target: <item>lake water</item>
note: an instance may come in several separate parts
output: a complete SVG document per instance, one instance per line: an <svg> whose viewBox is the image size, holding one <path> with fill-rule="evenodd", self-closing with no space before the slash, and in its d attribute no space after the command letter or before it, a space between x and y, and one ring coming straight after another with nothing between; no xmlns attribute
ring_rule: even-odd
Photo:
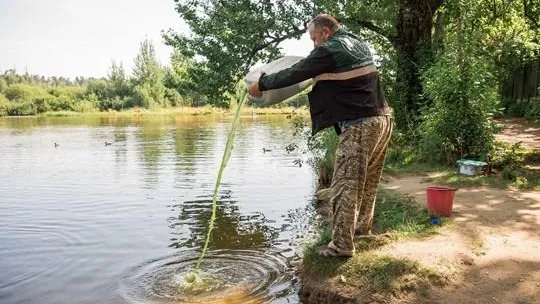
<svg viewBox="0 0 540 304"><path fill-rule="evenodd" d="M290 262L297 259L302 237L308 234L315 179L308 165L298 166L294 161L304 156L297 151L288 154L285 147L294 141L290 122L284 117L243 117L237 134L235 147L221 184L217 219L208 257L201 267L205 273L212 275L217 282L206 289L187 292L178 287L183 284L182 275L192 270L207 231L214 185L230 125L231 118L153 116L123 118L109 116L105 117L47 118L0 118L0 303L298 303L296 278Z"/></svg>

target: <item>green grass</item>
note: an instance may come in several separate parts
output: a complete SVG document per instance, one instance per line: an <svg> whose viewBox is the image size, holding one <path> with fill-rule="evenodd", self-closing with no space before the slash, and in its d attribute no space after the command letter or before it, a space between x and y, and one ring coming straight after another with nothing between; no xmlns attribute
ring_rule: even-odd
<svg viewBox="0 0 540 304"><path fill-rule="evenodd" d="M426 209L421 207L415 201L413 197L405 195L401 193L383 188L379 188L377 196L377 202L375 210L374 227L374 231L378 233L389 232L397 238L401 239L418 238L430 236L436 234L436 226L430 225L430 216ZM447 220L443 219L443 225Z"/></svg>
<svg viewBox="0 0 540 304"><path fill-rule="evenodd" d="M419 238L431 236L437 234L436 227L430 224L430 216L427 210L418 204L413 197L391 190L379 186L375 211L373 229L374 234L390 233L394 238L401 239ZM330 239L330 232L324 230L321 235L323 240ZM444 224L448 223L448 219L441 219ZM365 244L359 244L360 248Z"/></svg>
<svg viewBox="0 0 540 304"><path fill-rule="evenodd" d="M328 258L316 254L316 249L321 245L325 245L329 243L331 239L331 231L327 230L323 230L317 241L305 248L305 252L303 261L304 269L308 271L309 274L319 277L330 277L339 274L339 268L347 262L342 259ZM389 239L385 237L363 240L359 240L355 241L355 245L357 253L363 253L381 247L390 243Z"/></svg>
<svg viewBox="0 0 540 304"><path fill-rule="evenodd" d="M386 255L375 254L373 250L384 246L392 242L391 238L383 236L367 239L359 239L355 241L356 252L355 256L349 259L329 258L317 255L315 250L319 245L328 244L331 238L331 231L324 230L317 241L306 248L303 263L303 269L304 275L320 278L344 277L344 284L356 287L367 287L379 292L393 292L416 289L427 290L431 285L443 282L445 278L434 270L423 266L419 262L407 259L393 257ZM394 239L407 239L422 238L437 234L436 227L429 223L430 216L425 209L419 207L413 198L390 190L380 189L378 194L374 226L374 230L378 233L385 232L391 233Z"/></svg>
<svg viewBox="0 0 540 304"><path fill-rule="evenodd" d="M408 259L391 257L393 256L370 254L363 254L353 258L350 262L346 263L342 266L341 273L349 284L356 287L368 286L377 291L394 291L414 290L424 285L429 285L432 280L436 282L443 280L442 276L432 269L422 266L419 262Z"/></svg>
<svg viewBox="0 0 540 304"><path fill-rule="evenodd" d="M320 256L316 254L316 247L311 247L307 249L304 258L303 269L304 275L321 279L336 277L344 278L343 284L359 288L368 288L378 292L395 292L407 290L425 290L434 284L441 284L445 282L446 278L435 270L421 265L419 262L404 258L398 258L387 255L381 255L368 251L362 252L347 260L334 258L328 258Z"/></svg>
<svg viewBox="0 0 540 304"><path fill-rule="evenodd" d="M414 162L406 165L387 163L385 164L384 173L388 175L397 177L405 175L428 175L432 173L438 172L451 169L447 166L431 164L427 163Z"/></svg>

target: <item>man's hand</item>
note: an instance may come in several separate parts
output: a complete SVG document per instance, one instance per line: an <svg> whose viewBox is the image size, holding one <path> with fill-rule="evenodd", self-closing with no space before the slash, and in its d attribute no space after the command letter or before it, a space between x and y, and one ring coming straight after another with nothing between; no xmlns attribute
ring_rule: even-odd
<svg viewBox="0 0 540 304"><path fill-rule="evenodd" d="M262 96L262 92L259 89L259 85L258 81L256 81L252 83L248 90L248 93L252 96L257 98Z"/></svg>

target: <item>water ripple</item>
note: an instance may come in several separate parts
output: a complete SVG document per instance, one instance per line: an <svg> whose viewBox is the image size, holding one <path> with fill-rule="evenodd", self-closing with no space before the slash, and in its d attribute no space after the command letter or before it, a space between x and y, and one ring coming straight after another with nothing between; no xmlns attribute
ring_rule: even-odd
<svg viewBox="0 0 540 304"><path fill-rule="evenodd" d="M148 262L131 270L120 283L120 294L131 303L165 303L171 301L178 303L205 303L209 304L226 303L265 303L288 296L291 292L292 279L293 275L287 266L284 258L278 255L272 255L255 251L239 250L216 250L208 253L201 267L196 283L190 284L186 282L185 277L193 271L197 260L197 251L184 251L175 255L166 257Z"/></svg>

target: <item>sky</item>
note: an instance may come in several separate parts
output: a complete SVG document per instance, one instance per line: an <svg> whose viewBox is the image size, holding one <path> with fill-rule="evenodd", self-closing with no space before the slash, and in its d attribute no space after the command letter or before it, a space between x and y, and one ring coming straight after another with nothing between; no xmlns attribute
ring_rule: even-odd
<svg viewBox="0 0 540 304"><path fill-rule="evenodd" d="M26 72L48 76L63 76L73 78L77 76L92 77L105 76L112 62L122 63L127 72L131 71L134 59L138 52L140 42L147 38L153 41L158 58L163 65L168 64L172 49L164 44L160 31L172 28L178 32L187 33L188 29L176 11L173 0L0 0L0 72L14 68L20 73ZM286 55L306 56L312 48L312 43L305 34L301 40L290 40L282 44Z"/></svg>

